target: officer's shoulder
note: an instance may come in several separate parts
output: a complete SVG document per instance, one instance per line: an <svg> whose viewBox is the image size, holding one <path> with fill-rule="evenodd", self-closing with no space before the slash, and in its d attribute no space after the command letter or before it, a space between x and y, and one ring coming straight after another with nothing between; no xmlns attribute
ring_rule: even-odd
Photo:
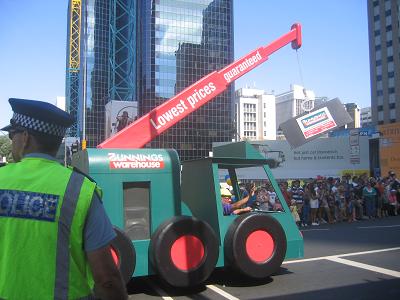
<svg viewBox="0 0 400 300"><path fill-rule="evenodd" d="M76 167L69 166L68 168L74 172L75 172L82 175L92 182L96 184L97 186L97 183L93 178L83 171Z"/></svg>

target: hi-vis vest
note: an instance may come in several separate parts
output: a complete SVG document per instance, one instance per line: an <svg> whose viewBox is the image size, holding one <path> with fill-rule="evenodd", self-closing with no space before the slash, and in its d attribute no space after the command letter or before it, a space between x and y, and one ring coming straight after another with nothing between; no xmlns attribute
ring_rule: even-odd
<svg viewBox="0 0 400 300"><path fill-rule="evenodd" d="M0 169L0 299L15 300L38 299L90 299L93 280L85 256L83 248L83 234L86 217L96 185L81 174L63 167L54 161L38 158L24 158L21 162L5 166Z"/></svg>

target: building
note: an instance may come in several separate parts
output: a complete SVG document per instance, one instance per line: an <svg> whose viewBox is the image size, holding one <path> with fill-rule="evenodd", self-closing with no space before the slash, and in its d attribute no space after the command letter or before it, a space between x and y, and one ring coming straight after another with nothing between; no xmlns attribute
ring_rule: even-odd
<svg viewBox="0 0 400 300"><path fill-rule="evenodd" d="M141 67L138 72L138 87L139 115L145 114L155 107L181 91L212 71L221 69L233 61L233 1L227 0L213 1L209 0L195 1L152 1L142 0L139 15L141 33L137 49L141 49L137 60L141 62ZM155 148L173 148L177 150L182 160L197 158L207 156L212 149L212 143L219 141L231 141L234 132L233 119L233 108L234 86L230 86L228 90L205 105L169 129L151 142L151 146Z"/></svg>
<svg viewBox="0 0 400 300"><path fill-rule="evenodd" d="M353 122L349 123L348 123L345 125L347 129L352 129L361 127L360 122L360 107L355 103L348 103L344 104L344 105L347 112L348 112L350 116L353 120Z"/></svg>
<svg viewBox="0 0 400 300"><path fill-rule="evenodd" d="M399 28L400 16L400 2L393 0L368 0L368 20L369 38L370 60L371 96L371 102L372 122L374 125L379 124L386 124L400 121L400 38L400 32Z"/></svg>
<svg viewBox="0 0 400 300"><path fill-rule="evenodd" d="M129 0L70 0L69 4L67 64L66 73L66 108L77 120L76 124L71 128L70 135L81 140L87 140L87 147L95 147L105 139L105 105L112 100L123 101L136 101L135 89L137 84L135 79L137 66L135 60L137 24L136 14L137 8L137 1Z"/></svg>
<svg viewBox="0 0 400 300"><path fill-rule="evenodd" d="M360 127L364 128L367 127L371 127L372 125L372 120L371 107L365 107L367 108L362 108L360 112Z"/></svg>
<svg viewBox="0 0 400 300"><path fill-rule="evenodd" d="M70 45L67 52L67 110L75 113L77 119L76 130L71 132L82 139L86 139L89 147L93 147L105 140L105 105L111 101L138 101L138 111L140 117L210 72L220 69L233 61L233 1L227 0L214 1L210 0L195 1L191 0L178 1L114 0L70 0L69 35ZM231 140L233 133L233 104L234 86L232 85L228 90L168 130L151 142L149 146L157 148L175 148L183 159L202 157L208 155L213 142ZM75 65L71 65L70 61L76 61ZM81 4L80 12L77 3Z"/></svg>
<svg viewBox="0 0 400 300"><path fill-rule="evenodd" d="M276 125L275 102L275 96L271 94L266 94L263 90L247 88L239 88L235 94L235 111L236 133L235 140L276 140Z"/></svg>
<svg viewBox="0 0 400 300"><path fill-rule="evenodd" d="M288 120L307 111L309 111L313 109L315 105L315 93L311 90L307 90L301 86L293 84L291 87L290 91L280 94L276 96L276 125L279 134L279 125Z"/></svg>

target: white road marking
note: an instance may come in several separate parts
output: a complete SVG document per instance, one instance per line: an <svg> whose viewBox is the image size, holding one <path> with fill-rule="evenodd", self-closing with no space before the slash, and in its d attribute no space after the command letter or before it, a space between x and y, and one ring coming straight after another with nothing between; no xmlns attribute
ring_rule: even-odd
<svg viewBox="0 0 400 300"><path fill-rule="evenodd" d="M368 229L383 228L387 228L400 227L400 225L383 225L381 226L372 226L356 227L359 229Z"/></svg>
<svg viewBox="0 0 400 300"><path fill-rule="evenodd" d="M376 253L390 251L395 251L400 250L400 247L393 247L395 248L390 248L374 250L358 252L349 253L334 255L330 256L318 257L306 259L295 260L287 261L283 262L283 264L300 263L304 262L315 261L333 258L360 255Z"/></svg>
<svg viewBox="0 0 400 300"><path fill-rule="evenodd" d="M328 258L327 260L355 267L371 271L387 275L398 278L400 278L400 272L395 271L388 269L378 267L358 262L352 261L345 259L337 257L331 257L333 258Z"/></svg>
<svg viewBox="0 0 400 300"><path fill-rule="evenodd" d="M145 279L146 283L155 291L165 300L173 300L173 298L168 296L168 294L163 290L152 282L150 279Z"/></svg>
<svg viewBox="0 0 400 300"><path fill-rule="evenodd" d="M211 285L206 285L206 287L210 289L229 300L241 300L238 298L233 296L219 288L215 286Z"/></svg>

